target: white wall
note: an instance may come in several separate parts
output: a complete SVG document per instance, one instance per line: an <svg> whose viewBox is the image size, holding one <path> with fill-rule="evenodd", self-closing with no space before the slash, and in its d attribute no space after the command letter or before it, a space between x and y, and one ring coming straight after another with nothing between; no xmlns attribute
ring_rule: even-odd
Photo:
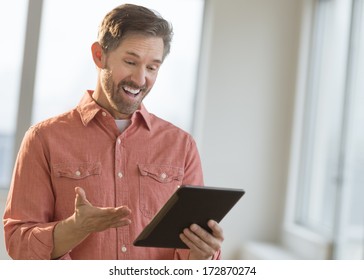
<svg viewBox="0 0 364 280"><path fill-rule="evenodd" d="M290 129L292 121L297 60L301 5L304 0L207 0L207 21L203 53L203 62L198 86L200 97L197 104L196 127L195 133L203 161L206 185L244 188L247 194L222 222L225 233L225 238L223 254L224 258L236 258L241 245L250 240L279 241L285 201L286 181L289 155ZM0 236L0 259L6 258L2 235L3 231L1 225ZM0 209L3 214L5 195L0 193Z"/></svg>
<svg viewBox="0 0 364 280"><path fill-rule="evenodd" d="M224 258L236 258L242 244L249 240L272 241L279 241L284 209L289 153L290 138L294 99L301 10L302 0L281 0L210 0L207 5L207 34L212 35L205 38L203 51L205 67L201 68L200 88L202 96L197 105L197 125L195 133L203 161L206 185L242 188L246 189L246 195L222 222L225 231Z"/></svg>

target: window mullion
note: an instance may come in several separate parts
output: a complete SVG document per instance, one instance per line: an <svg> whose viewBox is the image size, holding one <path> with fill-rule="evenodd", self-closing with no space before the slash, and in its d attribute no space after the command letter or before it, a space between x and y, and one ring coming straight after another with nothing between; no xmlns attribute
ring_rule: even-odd
<svg viewBox="0 0 364 280"><path fill-rule="evenodd" d="M22 74L20 83L20 87L17 120L14 153L18 150L24 135L24 134L31 124L31 120L33 105L35 80L37 64L38 50L42 12L43 0L28 0L28 11L24 46L23 61Z"/></svg>

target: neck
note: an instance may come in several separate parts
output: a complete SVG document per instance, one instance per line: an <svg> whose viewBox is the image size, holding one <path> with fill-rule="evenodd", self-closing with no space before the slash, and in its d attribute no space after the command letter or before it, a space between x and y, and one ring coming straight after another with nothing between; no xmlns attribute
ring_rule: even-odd
<svg viewBox="0 0 364 280"><path fill-rule="evenodd" d="M131 115L123 114L111 107L107 99L105 94L100 86L101 85L97 85L95 90L92 95L92 97L97 104L109 112L116 120L121 119L130 119L131 117Z"/></svg>

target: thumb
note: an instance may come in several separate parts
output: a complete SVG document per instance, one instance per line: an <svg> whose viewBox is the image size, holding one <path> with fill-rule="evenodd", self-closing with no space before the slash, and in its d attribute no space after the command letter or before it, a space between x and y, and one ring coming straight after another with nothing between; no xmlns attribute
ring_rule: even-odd
<svg viewBox="0 0 364 280"><path fill-rule="evenodd" d="M86 205L90 205L90 202L87 200L86 195L86 194L83 188L79 187L76 187L75 190L76 196L75 203L77 208L77 206Z"/></svg>

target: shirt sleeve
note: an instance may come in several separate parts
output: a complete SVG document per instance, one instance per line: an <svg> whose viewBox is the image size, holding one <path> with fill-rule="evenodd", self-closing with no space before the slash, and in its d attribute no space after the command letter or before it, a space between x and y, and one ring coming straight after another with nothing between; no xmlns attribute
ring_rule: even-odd
<svg viewBox="0 0 364 280"><path fill-rule="evenodd" d="M47 158L47 151L35 129L31 128L26 133L18 153L14 169L13 176L3 217L5 238L6 247L10 257L14 259L50 259L51 253L53 249L53 231L57 222L53 221L54 198L51 185L50 169Z"/></svg>
<svg viewBox="0 0 364 280"><path fill-rule="evenodd" d="M200 157L195 141L190 136L190 141L187 142L187 145L185 159L184 176L182 184L185 185L196 185L203 186L204 184L202 167Z"/></svg>

